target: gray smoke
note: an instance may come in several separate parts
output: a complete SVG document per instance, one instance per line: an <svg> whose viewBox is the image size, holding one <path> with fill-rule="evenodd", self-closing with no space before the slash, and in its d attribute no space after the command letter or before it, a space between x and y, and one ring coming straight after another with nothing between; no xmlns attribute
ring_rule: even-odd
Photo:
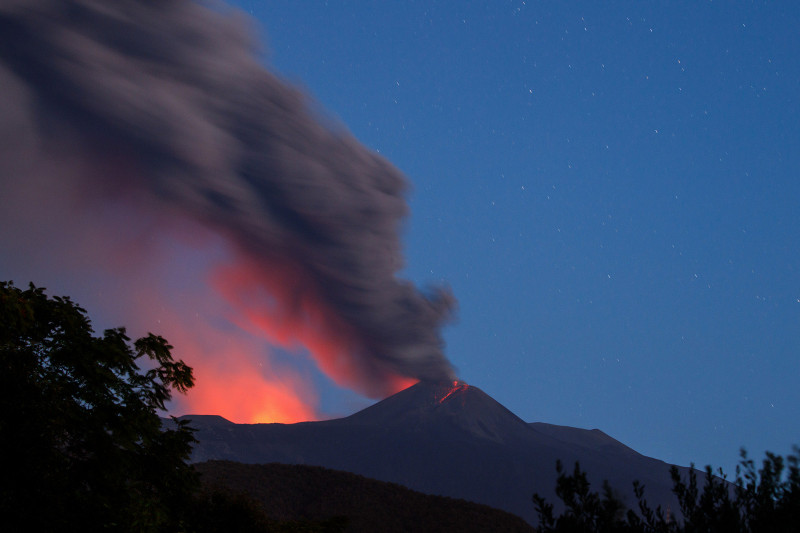
<svg viewBox="0 0 800 533"><path fill-rule="evenodd" d="M90 195L115 195L128 190L145 191L156 201L221 233L250 263L264 266L266 278L274 268L293 273L293 293L278 302L302 321L304 310L292 304L293 299L311 299L348 332L352 361L367 380L392 374L428 380L450 379L454 371L442 351L441 325L450 318L456 302L448 290L440 288L425 293L395 276L402 263L399 229L408 209L404 195L409 183L397 169L344 132L325 125L311 110L306 97L264 68L248 20L241 14L184 0L0 0L0 109L3 174L25 165L13 159L27 153L22 145L31 141L51 152L80 149L103 161L110 172L75 182ZM126 169L114 169L115 161L125 161Z"/></svg>

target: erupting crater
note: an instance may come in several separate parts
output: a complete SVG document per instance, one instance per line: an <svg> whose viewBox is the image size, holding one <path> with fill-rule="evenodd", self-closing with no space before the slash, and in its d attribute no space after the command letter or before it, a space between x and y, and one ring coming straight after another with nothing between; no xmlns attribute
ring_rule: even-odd
<svg viewBox="0 0 800 533"><path fill-rule="evenodd" d="M454 395L461 392L465 391L470 387L467 383L458 380L454 380L447 384L446 388L438 389L435 394L436 401L441 404Z"/></svg>

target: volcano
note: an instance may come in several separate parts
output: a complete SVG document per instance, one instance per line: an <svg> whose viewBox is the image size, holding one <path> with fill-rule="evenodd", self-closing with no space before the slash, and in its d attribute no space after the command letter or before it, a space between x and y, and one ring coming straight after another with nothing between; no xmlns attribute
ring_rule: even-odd
<svg viewBox="0 0 800 533"><path fill-rule="evenodd" d="M470 500L514 513L534 524L535 513L531 498L535 491L555 503L556 461L561 460L569 472L577 460L597 491L606 479L630 508L636 504L632 489L633 480L638 480L646 486L645 497L652 506L658 504L676 509L669 472L670 464L640 454L597 429L590 430L540 423L527 423L478 388L459 381L446 382L421 382L348 417L332 420L291 424L235 424L217 416L187 415L199 441L193 452L192 462L223 459L246 463L277 463L314 465L351 472L379 480L398 483L422 492Z"/></svg>

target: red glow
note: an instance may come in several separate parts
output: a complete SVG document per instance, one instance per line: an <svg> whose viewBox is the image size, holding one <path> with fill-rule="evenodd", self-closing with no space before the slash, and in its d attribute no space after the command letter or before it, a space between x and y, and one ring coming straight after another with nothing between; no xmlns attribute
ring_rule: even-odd
<svg viewBox="0 0 800 533"><path fill-rule="evenodd" d="M316 419L317 395L307 380L293 368L277 364L271 354L269 345L262 340L243 331L227 326L220 318L217 308L223 304L204 294L196 298L187 298L179 308L175 302L156 294L156 289L138 293L141 299L131 298L132 309L139 308L135 316L146 316L157 321L157 331L174 346L173 355L183 360L193 368L196 386L185 395L175 394L170 411L180 414L215 414L237 423L251 423L274 422L291 423ZM147 308L160 297L168 307ZM148 329L155 329L153 324L147 324Z"/></svg>
<svg viewBox="0 0 800 533"><path fill-rule="evenodd" d="M291 423L316 419L316 393L292 368L275 367L266 346L239 333L222 336L220 332L206 329L199 338L188 338L180 334L176 343L176 355L183 357L194 368L196 385L187 395L176 398L178 405L188 414L217 414L236 423L255 423L274 422Z"/></svg>
<svg viewBox="0 0 800 533"><path fill-rule="evenodd" d="M301 345L309 350L319 369L339 385L372 397L388 396L413 385L418 380L395 374L372 359L360 356L361 348L350 328L319 300L314 281L298 266L256 263L240 254L233 263L217 270L212 279L212 284L233 307L233 314L230 318L236 325L249 332L263 335L272 342L291 349Z"/></svg>
<svg viewBox="0 0 800 533"><path fill-rule="evenodd" d="M458 392L467 390L469 386L467 383L454 380L451 385L447 390L438 400L440 404L449 398L454 394Z"/></svg>
<svg viewBox="0 0 800 533"><path fill-rule="evenodd" d="M120 201L92 210L81 211L82 217L63 217L73 225L67 228L81 238L67 236L55 241L50 249L69 243L81 253L63 254L76 262L65 264L90 280L92 302L82 297L79 301L88 308L107 312L105 328L125 324L133 338L144 335L149 331L162 335L174 346L173 355L193 368L196 385L185 395L175 394L169 408L173 414L215 414L237 423L278 422L290 423L317 419L317 395L306 376L301 375L295 368L277 364L262 336L234 327L225 316L225 302L208 284L209 271L220 261L226 261L225 246L216 235L191 221L152 211L145 202L137 198L132 201ZM53 235L64 232L53 228Z"/></svg>
<svg viewBox="0 0 800 533"><path fill-rule="evenodd" d="M191 392L187 402L191 407L191 413L214 413L237 423L269 423L274 422L291 423L316 419L315 411L301 399L294 388L277 381L271 382L249 369L244 368L239 371L221 375L215 373L211 365L202 364L196 368L197 386Z"/></svg>
<svg viewBox="0 0 800 533"><path fill-rule="evenodd" d="M134 164L126 171L124 161L110 161L109 168L97 168L96 160L83 161L77 156L77 162L40 162L30 180L20 180L10 206L44 205L44 209L32 211L19 208L0 217L28 230L27 240L38 244L21 267L34 283L45 285L54 294L68 294L93 313L92 320L98 329L125 325L133 338L153 332L166 338L174 347L173 354L194 369L196 385L186 395L176 394L168 409L174 414L216 414L238 423L271 422L296 422L318 419L317 396L309 377L292 366L278 364L270 353L270 343L292 348L307 347L320 370L336 383L371 397L385 397L415 384L417 380L396 374L360 354L360 346L347 325L321 303L318 288L298 266L263 260L245 251L231 252L229 239L171 210L135 187L116 197L83 194L92 187L73 187L84 176L103 176L136 171ZM3 234L2 244L9 249L30 248L21 235Z"/></svg>

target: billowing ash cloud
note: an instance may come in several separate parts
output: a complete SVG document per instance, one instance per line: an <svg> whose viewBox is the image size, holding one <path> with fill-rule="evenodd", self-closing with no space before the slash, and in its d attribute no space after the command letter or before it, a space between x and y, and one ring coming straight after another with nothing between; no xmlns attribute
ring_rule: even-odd
<svg viewBox="0 0 800 533"><path fill-rule="evenodd" d="M242 327L257 327L287 343L299 340L308 346L322 369L340 383L374 396L391 392L395 378L450 379L454 371L442 352L440 327L450 316L456 302L445 288L427 294L395 276L402 262L398 231L408 208L404 196L408 183L396 168L345 133L326 125L315 116L303 95L263 68L247 21L241 15L183 0L1 0L0 5L0 99L3 181L26 166L34 145L46 153L93 161L90 172L65 172L64 177L92 209L112 199L141 198L164 213L163 220L192 219L221 237L233 250L231 264L217 270L210 282L241 314Z"/></svg>

